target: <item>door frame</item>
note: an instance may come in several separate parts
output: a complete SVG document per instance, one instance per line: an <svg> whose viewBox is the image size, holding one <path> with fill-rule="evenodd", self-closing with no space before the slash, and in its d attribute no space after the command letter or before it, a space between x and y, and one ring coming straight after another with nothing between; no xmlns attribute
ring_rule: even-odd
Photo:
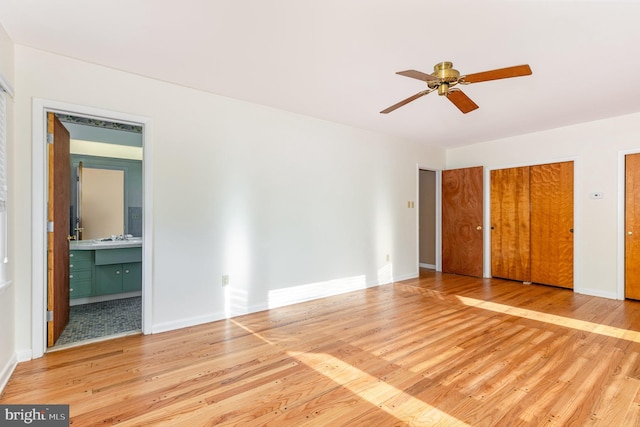
<svg viewBox="0 0 640 427"><path fill-rule="evenodd" d="M153 202L152 179L153 175L152 150L152 120L146 117L52 100L34 98L32 104L32 216L31 220L32 232L32 248L31 252L32 262L32 305L31 322L32 358L42 357L47 349L46 343L47 333L46 323L47 271L47 191L48 185L47 162L47 141L46 112L69 114L76 116L139 125L143 127L142 143L143 147L143 241L142 254L143 258L142 309L142 334L152 333L152 288L153 278L152 259Z"/></svg>
<svg viewBox="0 0 640 427"><path fill-rule="evenodd" d="M640 154L640 149L623 150L618 152L618 198L617 202L618 222L618 231L617 247L618 251L617 268L617 276L616 299L621 300L625 300L625 284L626 280L625 267L625 262L626 252L625 248L626 234L625 209L626 183L626 156L633 154Z"/></svg>
<svg viewBox="0 0 640 427"><path fill-rule="evenodd" d="M424 166L416 164L416 223L416 259L417 273L419 276L420 266L420 230L419 226L420 218L420 170L430 171L435 173L435 243L435 271L442 272L442 169Z"/></svg>

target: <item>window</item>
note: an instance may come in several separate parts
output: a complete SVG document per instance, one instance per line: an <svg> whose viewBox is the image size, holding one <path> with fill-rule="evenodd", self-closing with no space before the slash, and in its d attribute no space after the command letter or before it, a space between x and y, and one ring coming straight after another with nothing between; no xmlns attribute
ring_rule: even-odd
<svg viewBox="0 0 640 427"><path fill-rule="evenodd" d="M7 223L7 195L8 191L7 178L7 146L6 115L6 103L5 92L0 89L0 288L4 287L7 283L8 246L7 237L8 230Z"/></svg>

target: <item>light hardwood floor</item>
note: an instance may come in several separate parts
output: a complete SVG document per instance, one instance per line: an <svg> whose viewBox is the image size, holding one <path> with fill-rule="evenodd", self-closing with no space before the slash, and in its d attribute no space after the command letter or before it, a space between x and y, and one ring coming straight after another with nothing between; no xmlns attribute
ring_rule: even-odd
<svg viewBox="0 0 640 427"><path fill-rule="evenodd" d="M72 425L154 425L193 426L216 425L331 426L354 425L383 426L409 425L536 426L631 426L640 424L640 303L585 296L563 289L498 280L486 280L421 271L420 278L152 336L133 336L46 354L43 358L19 364L0 399L0 403L70 404Z"/></svg>

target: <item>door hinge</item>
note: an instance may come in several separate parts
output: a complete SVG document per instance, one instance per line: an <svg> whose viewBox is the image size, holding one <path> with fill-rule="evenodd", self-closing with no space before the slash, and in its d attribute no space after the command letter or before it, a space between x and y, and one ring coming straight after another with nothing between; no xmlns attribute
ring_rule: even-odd
<svg viewBox="0 0 640 427"><path fill-rule="evenodd" d="M54 222L52 221L48 221L47 224L47 232L52 233L54 230Z"/></svg>
<svg viewBox="0 0 640 427"><path fill-rule="evenodd" d="M49 322L53 321L53 311L47 311L46 314L46 321Z"/></svg>
<svg viewBox="0 0 640 427"><path fill-rule="evenodd" d="M49 144L53 144L54 142L54 134L52 133L47 133L47 143Z"/></svg>

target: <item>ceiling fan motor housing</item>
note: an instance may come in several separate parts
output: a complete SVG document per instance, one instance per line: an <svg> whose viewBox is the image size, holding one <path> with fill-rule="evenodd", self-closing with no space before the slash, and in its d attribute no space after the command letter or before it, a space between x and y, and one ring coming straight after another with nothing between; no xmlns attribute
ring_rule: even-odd
<svg viewBox="0 0 640 427"><path fill-rule="evenodd" d="M431 75L437 78L439 80L431 82L428 82L429 87L433 88L438 87L438 95L447 95L449 87L455 85L459 79L460 75L459 71L453 68L453 63L447 61L439 63L434 66L434 71Z"/></svg>

